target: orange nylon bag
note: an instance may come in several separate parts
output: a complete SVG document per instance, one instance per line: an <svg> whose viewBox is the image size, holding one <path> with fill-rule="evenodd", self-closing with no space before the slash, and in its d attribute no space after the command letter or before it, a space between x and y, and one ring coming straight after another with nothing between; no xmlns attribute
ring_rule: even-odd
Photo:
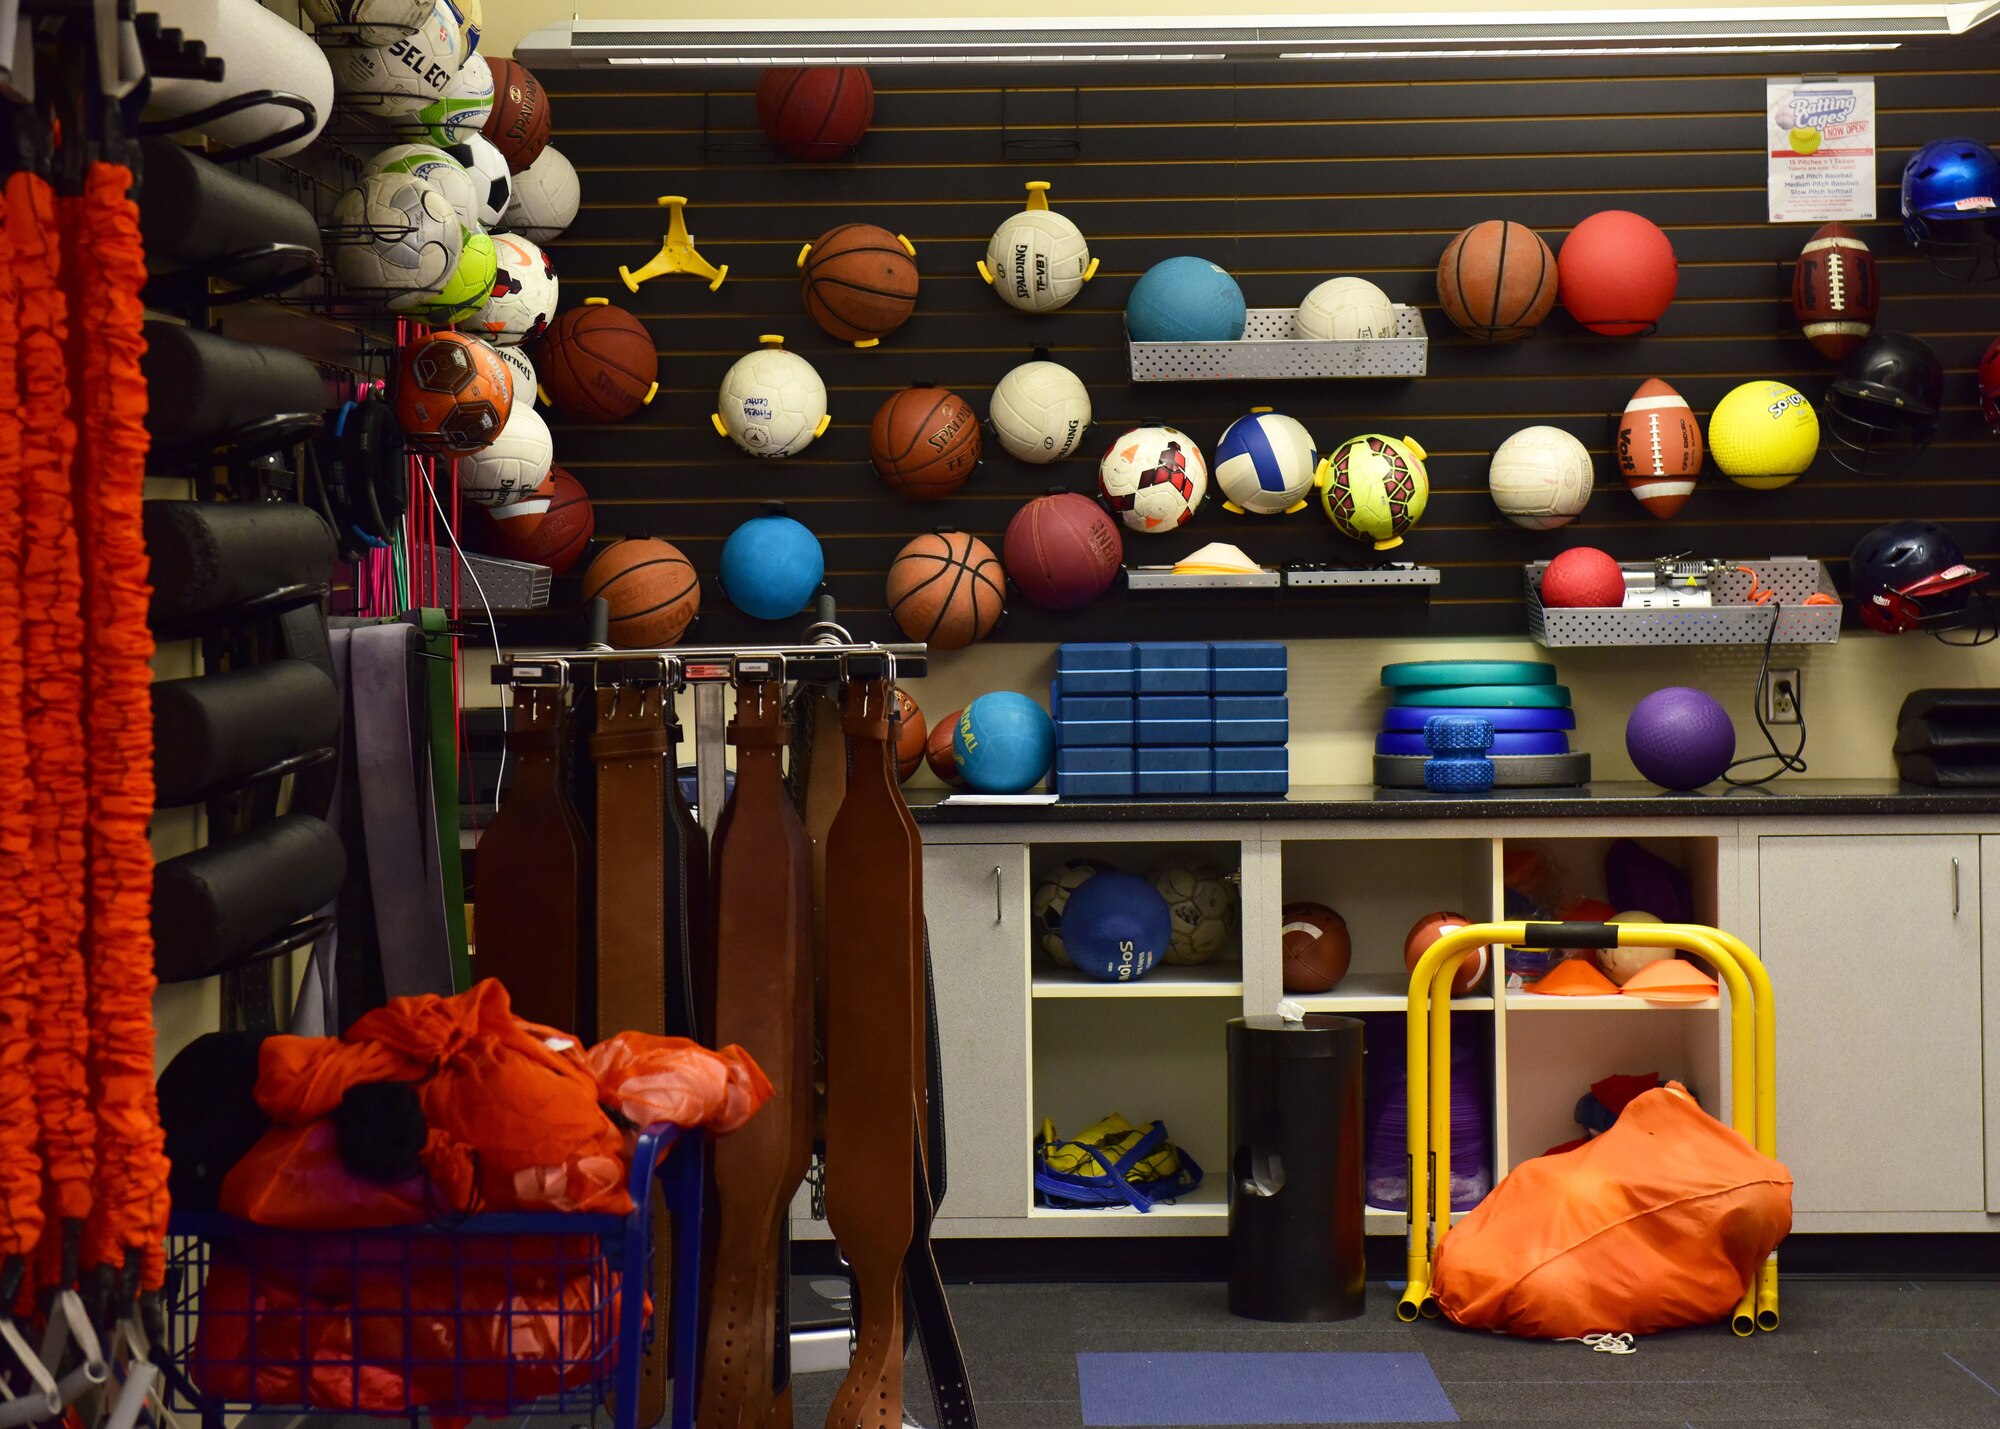
<svg viewBox="0 0 2000 1429"><path fill-rule="evenodd" d="M1791 1229L1793 1181L1787 1169L1701 1109L1676 1083L1633 1099L1610 1129L1579 1149L1524 1161L1438 1245L1434 1290L1441 1310L1455 1323L1530 1338L1561 1338L1608 1332L1646 1333L1727 1319L1759 1267Z"/></svg>

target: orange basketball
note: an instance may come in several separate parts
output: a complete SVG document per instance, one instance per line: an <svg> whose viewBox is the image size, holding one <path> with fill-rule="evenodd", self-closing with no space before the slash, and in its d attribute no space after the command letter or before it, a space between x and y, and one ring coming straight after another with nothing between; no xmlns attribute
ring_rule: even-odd
<svg viewBox="0 0 2000 1429"><path fill-rule="evenodd" d="M483 127L484 136L499 150L512 174L520 174L535 162L549 142L550 112L544 89L530 71L511 58L492 58L489 62L492 73L494 92L493 107Z"/></svg>
<svg viewBox="0 0 2000 1429"><path fill-rule="evenodd" d="M700 585L692 565L678 549L666 541L650 538L634 538L617 541L594 558L583 578L583 604L601 596L610 603L609 640L617 648L644 649L674 645L679 641L700 607Z"/></svg>
<svg viewBox="0 0 2000 1429"><path fill-rule="evenodd" d="M940 498L957 490L970 475L980 458L982 439L978 417L965 401L946 389L924 385L909 387L890 396L876 412L870 428L869 444L872 461L886 484L898 493L918 499Z"/></svg>
<svg viewBox="0 0 2000 1429"><path fill-rule="evenodd" d="M1546 318L1553 306L1557 289L1557 262L1545 243L1529 227L1509 221L1487 220L1466 229L1454 238L1438 264L1437 285L1441 307L1453 323L1474 340L1496 343L1514 341L1527 335Z"/></svg>
<svg viewBox="0 0 2000 1429"><path fill-rule="evenodd" d="M839 340L869 346L899 328L913 311L918 291L918 274L913 247L903 238L871 224L845 224L823 233L801 257L803 302L808 315L830 335Z"/></svg>
<svg viewBox="0 0 2000 1429"><path fill-rule="evenodd" d="M913 538L891 564L887 582L887 600L890 612L905 635L939 650L959 650L988 635L1004 607L1005 576L1001 563L985 543L967 533L946 529Z"/></svg>
<svg viewBox="0 0 2000 1429"><path fill-rule="evenodd" d="M922 711L916 700L898 685L894 691L898 708L897 761L899 781L907 782L925 760L927 742L927 731Z"/></svg>
<svg viewBox="0 0 2000 1429"><path fill-rule="evenodd" d="M510 543L532 544L554 500L556 490L553 467L549 476L544 477L538 486L508 502L491 506L467 503L466 509L482 511L492 525L508 533L504 539Z"/></svg>
<svg viewBox="0 0 2000 1429"><path fill-rule="evenodd" d="M485 341L456 332L443 330L405 345L399 357L395 402L397 416L410 446L462 456L479 452L496 440L511 415L513 382L507 365Z"/></svg>
<svg viewBox="0 0 2000 1429"><path fill-rule="evenodd" d="M491 555L548 566L554 575L566 573L588 547L594 532L594 510L580 484L567 471L555 467L534 494L538 498L548 489L548 506L539 519L527 525L504 517L507 507L488 508L471 504L465 508L463 535L474 548Z"/></svg>
<svg viewBox="0 0 2000 1429"><path fill-rule="evenodd" d="M1406 938L1404 953L1406 969L1413 973L1422 955L1445 933L1470 925L1473 920L1455 912L1441 911L1426 915L1413 926ZM1489 963L1489 948L1481 947L1466 956L1455 977L1452 992L1455 997L1470 994L1485 979Z"/></svg>
<svg viewBox="0 0 2000 1429"><path fill-rule="evenodd" d="M652 338L639 319L599 298L590 298L583 306L560 313L540 341L536 354L541 380L554 406L567 418L592 423L612 423L632 414L650 400L657 389L658 359Z"/></svg>
<svg viewBox="0 0 2000 1429"><path fill-rule="evenodd" d="M1332 990L1350 969L1352 954L1351 937L1343 918L1332 909L1311 901L1284 904L1282 915L1283 989L1289 993L1322 993Z"/></svg>
<svg viewBox="0 0 2000 1429"><path fill-rule="evenodd" d="M933 774L942 782L953 789L963 787L964 781L958 770L953 739L953 733L963 709L953 711L931 727L926 743L925 758Z"/></svg>

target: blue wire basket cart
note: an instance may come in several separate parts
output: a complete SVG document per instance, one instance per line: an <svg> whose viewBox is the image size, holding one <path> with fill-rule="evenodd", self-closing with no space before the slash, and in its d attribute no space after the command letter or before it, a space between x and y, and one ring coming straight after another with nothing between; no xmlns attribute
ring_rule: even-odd
<svg viewBox="0 0 2000 1429"><path fill-rule="evenodd" d="M166 1336L160 1352L170 1410L200 1415L204 1429L224 1429L226 1415L253 1412L391 1417L558 1416L587 1423L609 1403L614 1429L636 1429L639 1372L652 1325L671 1335L672 1429L694 1429L706 1141L700 1132L656 1124L637 1137L629 1180L634 1209L629 1215L526 1213L476 1215L453 1223L335 1231L276 1231L214 1212L175 1212L169 1227ZM645 1316L656 1169L674 1233L672 1304Z"/></svg>

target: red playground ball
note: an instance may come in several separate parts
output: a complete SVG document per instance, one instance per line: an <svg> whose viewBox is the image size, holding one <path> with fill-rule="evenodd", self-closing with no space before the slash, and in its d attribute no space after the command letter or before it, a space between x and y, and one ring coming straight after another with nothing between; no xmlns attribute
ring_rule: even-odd
<svg viewBox="0 0 2000 1429"><path fill-rule="evenodd" d="M759 123L770 142L795 161L825 161L840 158L859 144L873 119L874 89L867 69L855 66L768 67L759 79L755 98Z"/></svg>
<svg viewBox="0 0 2000 1429"><path fill-rule="evenodd" d="M953 710L930 729L926 741L925 758L933 774L942 782L951 788L962 788L965 781L959 772L953 742L953 733L963 710Z"/></svg>
<svg viewBox="0 0 2000 1429"><path fill-rule="evenodd" d="M1117 522L1096 502L1076 493L1058 492L1032 499L1011 519L1003 542L1003 564L1019 590L1037 605L1063 611L1083 606L1103 593L1117 577L1122 561L1122 539Z"/></svg>
<svg viewBox="0 0 2000 1429"><path fill-rule="evenodd" d="M1625 591L1623 573L1617 560L1602 550L1590 547L1573 547L1558 554L1544 571L1541 584L1541 597L1545 608L1622 607Z"/></svg>
<svg viewBox="0 0 2000 1429"><path fill-rule="evenodd" d="M1578 323L1594 332L1612 336L1632 336L1650 331L1669 307L1677 290L1678 270L1672 243L1660 228L1641 215L1621 210L1607 210L1587 217L1564 239L1558 257L1558 281L1560 301Z"/></svg>

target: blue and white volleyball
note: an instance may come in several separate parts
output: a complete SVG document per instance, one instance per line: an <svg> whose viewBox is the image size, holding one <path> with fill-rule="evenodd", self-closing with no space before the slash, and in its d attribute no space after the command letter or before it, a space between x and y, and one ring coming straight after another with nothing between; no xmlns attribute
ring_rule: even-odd
<svg viewBox="0 0 2000 1429"><path fill-rule="evenodd" d="M1320 460L1312 436L1296 419L1261 407L1231 424L1214 450L1212 468L1227 510L1257 514L1286 514L1304 507Z"/></svg>

